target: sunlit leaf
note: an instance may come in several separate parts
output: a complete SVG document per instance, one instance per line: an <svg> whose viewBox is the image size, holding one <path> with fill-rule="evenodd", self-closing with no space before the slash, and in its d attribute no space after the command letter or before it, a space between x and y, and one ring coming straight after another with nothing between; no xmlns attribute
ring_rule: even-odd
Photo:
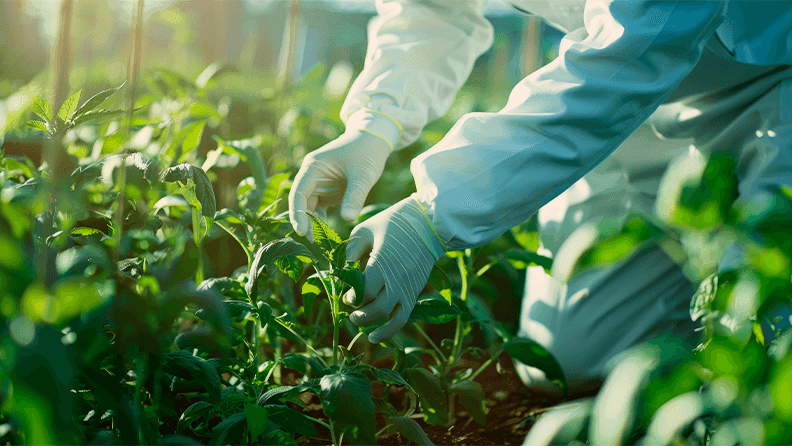
<svg viewBox="0 0 792 446"><path fill-rule="evenodd" d="M655 414L647 430L647 434L645 438L647 444L672 444L673 439L679 439L684 429L691 425L693 421L702 415L706 407L701 394L699 391L692 391L675 397L663 405Z"/></svg>
<svg viewBox="0 0 792 446"><path fill-rule="evenodd" d="M206 123L206 121L202 120L190 124L180 131L180 138L183 139L182 148L182 156L183 156L197 148L201 140Z"/></svg>
<svg viewBox="0 0 792 446"><path fill-rule="evenodd" d="M220 62L214 62L205 68L198 76L195 82L195 86L200 89L205 88L210 81L219 77L225 74L239 72L238 68L231 65Z"/></svg>
<svg viewBox="0 0 792 446"><path fill-rule="evenodd" d="M504 350L516 360L528 366L536 368L545 373L547 379L560 387L566 396L567 391L566 382L563 372L557 361L547 349L531 339L515 337L504 343Z"/></svg>
<svg viewBox="0 0 792 446"><path fill-rule="evenodd" d="M229 298L241 301L247 300L247 295L242 284L238 281L230 277L220 277L205 280L197 286L197 290L202 291L210 290Z"/></svg>
<svg viewBox="0 0 792 446"><path fill-rule="evenodd" d="M216 211L216 200L214 191L211 182L205 172L199 168L186 163L164 169L160 174L160 181L169 182L193 180L195 187L195 193L202 206L201 212L206 217L213 218Z"/></svg>
<svg viewBox="0 0 792 446"><path fill-rule="evenodd" d="M529 432L524 443L534 446L548 446L562 444L567 444L575 440L583 429L590 414L592 403L592 399L585 399L559 406L542 415Z"/></svg>
<svg viewBox="0 0 792 446"><path fill-rule="evenodd" d="M27 126L34 129L39 130L47 134L51 135L50 129L48 128L46 123L45 122L32 120L27 122Z"/></svg>
<svg viewBox="0 0 792 446"><path fill-rule="evenodd" d="M444 297L449 304L452 303L452 284L450 279L446 273L439 266L435 264L432 269L428 278L428 282L440 295Z"/></svg>
<svg viewBox="0 0 792 446"><path fill-rule="evenodd" d="M522 268L534 265L543 267L548 273L551 270L553 262L551 258L541 255L531 251L508 250L504 255L505 258L513 262L517 261L523 263L514 267Z"/></svg>
<svg viewBox="0 0 792 446"><path fill-rule="evenodd" d="M125 111L121 109L103 109L101 110L94 110L88 111L82 114L75 118L73 122L73 126L77 126L86 122L99 119L103 119L112 117L122 115Z"/></svg>
<svg viewBox="0 0 792 446"><path fill-rule="evenodd" d="M52 105L47 101L39 96L35 96L33 99L33 109L34 113L41 117L44 121L49 122L53 120L54 114L54 110Z"/></svg>
<svg viewBox="0 0 792 446"><path fill-rule="evenodd" d="M76 110L81 93L81 89L65 100L59 110L57 114L58 118L65 122L69 119L74 112Z"/></svg>
<svg viewBox="0 0 792 446"><path fill-rule="evenodd" d="M93 110L100 105L112 95L125 85L125 82L120 85L116 87L102 91L89 98L85 103L75 110L74 115L75 118L80 116L88 112Z"/></svg>
<svg viewBox="0 0 792 446"><path fill-rule="evenodd" d="M333 251L338 245L342 243L342 239L340 237L333 229L317 216L310 213L306 213L312 221L313 236L316 243L320 245L327 255Z"/></svg>

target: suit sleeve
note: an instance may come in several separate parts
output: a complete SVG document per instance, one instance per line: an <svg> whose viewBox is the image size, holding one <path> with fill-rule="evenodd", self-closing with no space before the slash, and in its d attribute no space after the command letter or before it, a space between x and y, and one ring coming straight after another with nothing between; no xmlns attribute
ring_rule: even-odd
<svg viewBox="0 0 792 446"><path fill-rule="evenodd" d="M369 23L367 52L364 68L353 84L341 110L341 117L348 131L356 129L372 133L385 139L393 149L403 148L416 140L427 123L445 114L458 91L469 75L476 59L493 45L493 28L481 13L483 0L376 0L377 16Z"/></svg>
<svg viewBox="0 0 792 446"><path fill-rule="evenodd" d="M425 206L437 234L450 250L485 244L526 219L592 169L613 151L656 109L697 63L707 39L722 21L724 2L616 1L588 0L585 9L585 27L569 33L562 41L559 58L525 78L512 90L507 105L497 113L472 113L464 116L438 144L413 160L411 167L420 200Z"/></svg>

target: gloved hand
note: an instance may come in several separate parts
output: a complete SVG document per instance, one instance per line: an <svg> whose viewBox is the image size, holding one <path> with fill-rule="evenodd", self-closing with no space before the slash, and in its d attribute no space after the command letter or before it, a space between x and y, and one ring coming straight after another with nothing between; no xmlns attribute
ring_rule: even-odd
<svg viewBox="0 0 792 446"><path fill-rule="evenodd" d="M343 297L346 304L359 308L348 317L357 326L367 326L388 315L391 319L382 326L369 334L369 342L378 343L391 338L406 324L420 291L424 288L434 264L446 252L443 243L434 232L424 207L414 195L399 202L355 227L352 232L350 242L347 248L347 261L357 261L367 250L372 249L364 273L365 285L364 296L356 296L352 289Z"/></svg>
<svg viewBox="0 0 792 446"><path fill-rule="evenodd" d="M359 215L369 191L381 175L390 150L390 144L382 138L362 131L350 131L305 156L300 170L296 176L289 195L289 214L292 225L298 234L311 236L311 222L305 212L316 213L324 218L328 208L341 205L341 217L351 221Z"/></svg>

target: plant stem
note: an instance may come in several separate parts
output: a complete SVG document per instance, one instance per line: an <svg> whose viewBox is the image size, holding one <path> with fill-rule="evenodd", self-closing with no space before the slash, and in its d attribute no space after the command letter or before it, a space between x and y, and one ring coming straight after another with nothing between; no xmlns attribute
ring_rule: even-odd
<svg viewBox="0 0 792 446"><path fill-rule="evenodd" d="M452 348L452 352L449 359L447 372L454 366L459 358L461 351L461 335L463 322L460 315L456 317L456 326L453 346ZM457 259L458 266L461 278L461 284L460 299L464 302L466 302L468 288L467 277L467 272L468 270L465 263L464 256L459 256Z"/></svg>
<svg viewBox="0 0 792 446"><path fill-rule="evenodd" d="M375 438L379 437L380 435L394 425L392 424L388 424L375 434Z"/></svg>
<svg viewBox="0 0 792 446"><path fill-rule="evenodd" d="M355 343L361 336L365 334L366 333L361 331L355 336L348 346L347 349L351 351L352 347Z"/></svg>
<svg viewBox="0 0 792 446"><path fill-rule="evenodd" d="M282 370L282 366L280 362L275 364L272 370L272 372L274 379L277 384L281 384ZM283 354L283 346L282 342L275 342L275 357L281 358Z"/></svg>
<svg viewBox="0 0 792 446"><path fill-rule="evenodd" d="M317 419L305 414L302 416L314 422L323 426L328 429L330 429L330 425L318 419Z"/></svg>
<svg viewBox="0 0 792 446"><path fill-rule="evenodd" d="M147 360L147 355L138 353L138 361L136 373L135 396L134 410L137 414L138 420L142 415L142 383L145 379ZM139 444L146 444L147 442L142 427L144 423L140 422L137 431Z"/></svg>
<svg viewBox="0 0 792 446"><path fill-rule="evenodd" d="M326 293L327 293L331 309L333 325L333 365L338 366L338 353L339 349L338 344L340 327L338 322L339 302L340 296L336 296L336 291L335 280L331 277L329 281L330 283L330 289L328 289L327 284L328 278L323 274L315 264L313 265L319 276Z"/></svg>
<svg viewBox="0 0 792 446"><path fill-rule="evenodd" d="M316 355L317 359L321 362L324 367L328 367L328 364L324 360L319 352L314 349L305 339L290 327L274 316L271 320L273 320L280 325L286 329L296 337L302 342Z"/></svg>
<svg viewBox="0 0 792 446"><path fill-rule="evenodd" d="M463 302L466 301L468 289L468 283L467 279L468 273L468 269L465 263L464 255L457 257L458 268L460 272L461 280L461 285L460 298Z"/></svg>
<svg viewBox="0 0 792 446"><path fill-rule="evenodd" d="M339 338L339 334L340 324L338 320L339 306L338 299L334 295L332 299L333 327L333 365L338 366Z"/></svg>
<svg viewBox="0 0 792 446"><path fill-rule="evenodd" d="M448 421L446 426L452 426L455 421L455 395L449 391L448 398Z"/></svg>
<svg viewBox="0 0 792 446"><path fill-rule="evenodd" d="M438 354L440 358L444 363L448 363L448 358L444 355L442 351L432 340L418 324L412 324L416 329L424 338L430 345Z"/></svg>
<svg viewBox="0 0 792 446"><path fill-rule="evenodd" d="M487 361L480 366L468 379L471 380L475 379L477 376L491 364L495 361L495 357L490 357Z"/></svg>
<svg viewBox="0 0 792 446"><path fill-rule="evenodd" d="M264 380L265 383L268 383L270 378L271 378L275 369L280 362L281 361L277 361L275 365L271 368Z"/></svg>
<svg viewBox="0 0 792 446"><path fill-rule="evenodd" d="M334 431L334 427L332 419L330 419L329 427L333 445L338 446L340 446L340 444L336 438L335 432Z"/></svg>
<svg viewBox="0 0 792 446"><path fill-rule="evenodd" d="M196 284L200 284L203 280L204 277L203 272L203 255L201 247L202 241L200 223L201 213L194 207L192 207L191 212L192 216L193 238L195 243L198 248L198 266L196 270L195 279Z"/></svg>

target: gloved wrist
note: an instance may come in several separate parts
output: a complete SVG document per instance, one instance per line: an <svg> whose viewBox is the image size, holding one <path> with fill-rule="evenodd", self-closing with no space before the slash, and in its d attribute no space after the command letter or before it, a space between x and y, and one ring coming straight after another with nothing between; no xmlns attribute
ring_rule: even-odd
<svg viewBox="0 0 792 446"><path fill-rule="evenodd" d="M413 228L434 259L436 261L445 254L448 250L446 243L439 235L432 224L431 219L428 213L429 205L421 200L417 194L413 194L405 200L405 204L402 210L402 214L411 224Z"/></svg>
<svg viewBox="0 0 792 446"><path fill-rule="evenodd" d="M347 118L346 123L346 132L362 131L378 137L385 141L388 145L389 151L394 150L399 139L402 133L402 129L400 125L396 120L385 114L369 109L359 109Z"/></svg>

